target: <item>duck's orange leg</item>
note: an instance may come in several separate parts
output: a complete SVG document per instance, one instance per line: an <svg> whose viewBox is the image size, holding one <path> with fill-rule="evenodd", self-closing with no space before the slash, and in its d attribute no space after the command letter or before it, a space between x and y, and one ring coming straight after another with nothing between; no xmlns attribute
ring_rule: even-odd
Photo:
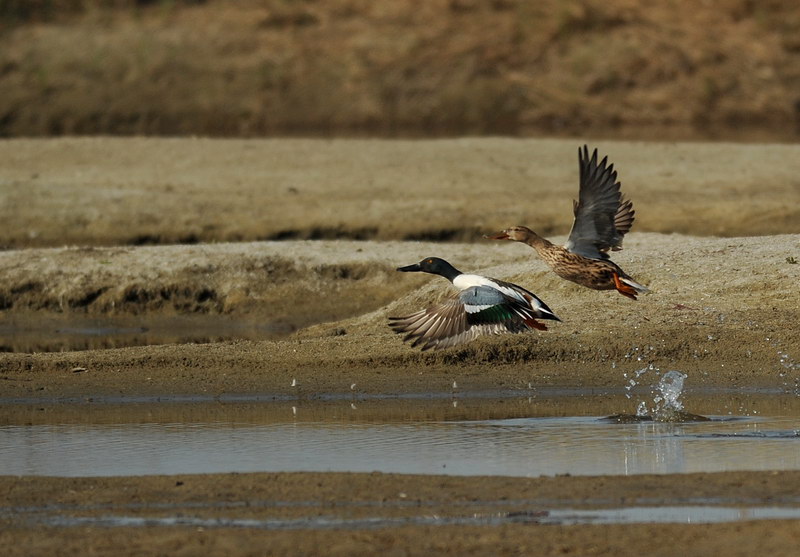
<svg viewBox="0 0 800 557"><path fill-rule="evenodd" d="M637 294L636 290L632 287L621 282L618 273L612 273L615 287L621 294L634 300L637 300Z"/></svg>

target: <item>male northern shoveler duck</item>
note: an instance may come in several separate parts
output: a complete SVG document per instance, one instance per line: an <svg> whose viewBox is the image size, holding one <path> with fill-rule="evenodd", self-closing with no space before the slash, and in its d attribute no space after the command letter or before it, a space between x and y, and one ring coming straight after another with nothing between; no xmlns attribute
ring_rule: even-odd
<svg viewBox="0 0 800 557"><path fill-rule="evenodd" d="M611 261L607 253L609 249L616 251L622 249L622 240L633 224L635 212L631 201L625 200L620 191L620 184L612 165L607 165L607 156L598 163L596 148L590 159L588 149L585 145L579 151L580 184L578 201L573 201L574 221L567 243L564 247L556 245L524 226L515 226L493 235L486 235L487 239L508 240L526 243L535 249L540 257L561 277L586 287L598 290L615 289L623 295L636 300L638 293L648 292L647 288L636 282L617 265Z"/></svg>
<svg viewBox="0 0 800 557"><path fill-rule="evenodd" d="M404 341L413 340L412 347L421 346L422 350L445 348L470 341L483 334L519 333L534 329L547 330L546 326L535 318L561 321L536 295L517 285L503 281L478 275L462 273L445 260L429 256L418 263L398 268L402 272L423 272L444 276L460 291L439 304L405 317L390 317L390 326L396 333L406 333Z"/></svg>

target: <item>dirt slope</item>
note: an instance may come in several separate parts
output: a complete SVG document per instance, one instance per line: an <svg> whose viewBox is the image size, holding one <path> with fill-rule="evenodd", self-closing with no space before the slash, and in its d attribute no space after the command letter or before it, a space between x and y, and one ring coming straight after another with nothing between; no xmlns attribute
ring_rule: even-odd
<svg viewBox="0 0 800 557"><path fill-rule="evenodd" d="M616 137L796 139L800 114L800 15L793 0L714 0L710 2L610 0L492 0L431 0L419 3L388 0L264 0L162 2L86 0L61 0L46 2L0 2L0 136L68 134L251 135L285 133L320 135L350 133L426 136L433 134L562 134Z"/></svg>

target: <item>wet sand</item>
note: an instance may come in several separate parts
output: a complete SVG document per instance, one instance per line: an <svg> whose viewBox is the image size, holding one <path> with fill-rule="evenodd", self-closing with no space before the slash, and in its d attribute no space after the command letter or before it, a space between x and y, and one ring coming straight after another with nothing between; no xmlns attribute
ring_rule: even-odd
<svg viewBox="0 0 800 557"><path fill-rule="evenodd" d="M614 260L653 291L634 302L614 293L589 291L559 280L523 245L479 240L479 234L514 224L529 224L564 240L576 185L575 142L487 140L416 142L105 140L5 141L0 154L5 244L21 249L0 252L2 319L35 324L48 319L123 318L221 317L235 322L270 323L276 339L177 344L67 352L6 353L0 356L0 397L13 409L54 407L50 419L59 420L59 402L133 401L144 397L258 395L304 400L333 395L374 396L452 392L454 380L464 395L486 391L525 391L530 386L623 388L628 374L649 365L688 373L687 388L757 388L794 390L800 380L800 289L800 221L797 211L799 150L796 146L602 144L620 170L624 190L636 203L637 223ZM6 516L0 540L19 554L108 552L233 553L362 554L402 547L409 553L481 554L517 551L546 554L623 554L794 553L799 542L797 520L710 525L556 526L521 524L494 526L409 526L385 529L274 531L175 527L105 527L41 528ZM0 487L11 505L38 504L68 496L78 503L172 500L174 488L192 486L203 501L249 501L254 489L259 499L280 501L288 484L297 498L333 506L352 497L391 498L409 486L431 486L431 497L447 509L463 489L477 500L494 500L503 489L556 489L557 497L584 506L603 485L614 493L613 504L626 504L647 489L692 493L702 484L719 497L776 483L776 494L798 494L796 472L620 478L462 479L343 474L221 475L186 478L53 479L1 478ZM536 292L564 320L539 333L481 339L464 347L424 354L410 348L386 327L386 318L423 307L447 293L444 279L396 274L393 269L431 255L442 256L461 268L516 282ZM133 244L179 240L208 243L142 246ZM471 240L463 243L431 243L431 238Z"/></svg>
<svg viewBox="0 0 800 557"><path fill-rule="evenodd" d="M598 509L628 506L703 505L747 504L772 506L795 505L800 485L800 472L697 474L675 476L516 478L480 477L469 478L372 474L269 474L69 479L0 477L6 505L24 510L0 516L0 540L7 555L119 553L172 554L180 555L207 554L373 555L386 552L407 555L439 554L460 555L532 554L541 555L632 555L644 552L654 555L794 555L800 538L796 520L750 521L717 524L555 525L540 524L544 510L562 508ZM417 517L497 517L515 513L518 518L499 525L406 525L388 528L268 528L270 523L369 518L400 521ZM63 517L85 518L120 516L144 519L176 515L222 521L220 527L155 526L126 528L101 526L43 527L35 523L56 512ZM249 520L266 526L248 528L224 526L225 521Z"/></svg>

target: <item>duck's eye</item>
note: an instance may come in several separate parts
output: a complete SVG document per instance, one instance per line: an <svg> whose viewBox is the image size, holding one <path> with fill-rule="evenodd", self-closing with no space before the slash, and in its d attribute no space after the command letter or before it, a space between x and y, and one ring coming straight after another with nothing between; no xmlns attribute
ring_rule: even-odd
<svg viewBox="0 0 800 557"><path fill-rule="evenodd" d="M426 263L431 264L433 263L433 260L432 259L428 259L426 262Z"/></svg>

